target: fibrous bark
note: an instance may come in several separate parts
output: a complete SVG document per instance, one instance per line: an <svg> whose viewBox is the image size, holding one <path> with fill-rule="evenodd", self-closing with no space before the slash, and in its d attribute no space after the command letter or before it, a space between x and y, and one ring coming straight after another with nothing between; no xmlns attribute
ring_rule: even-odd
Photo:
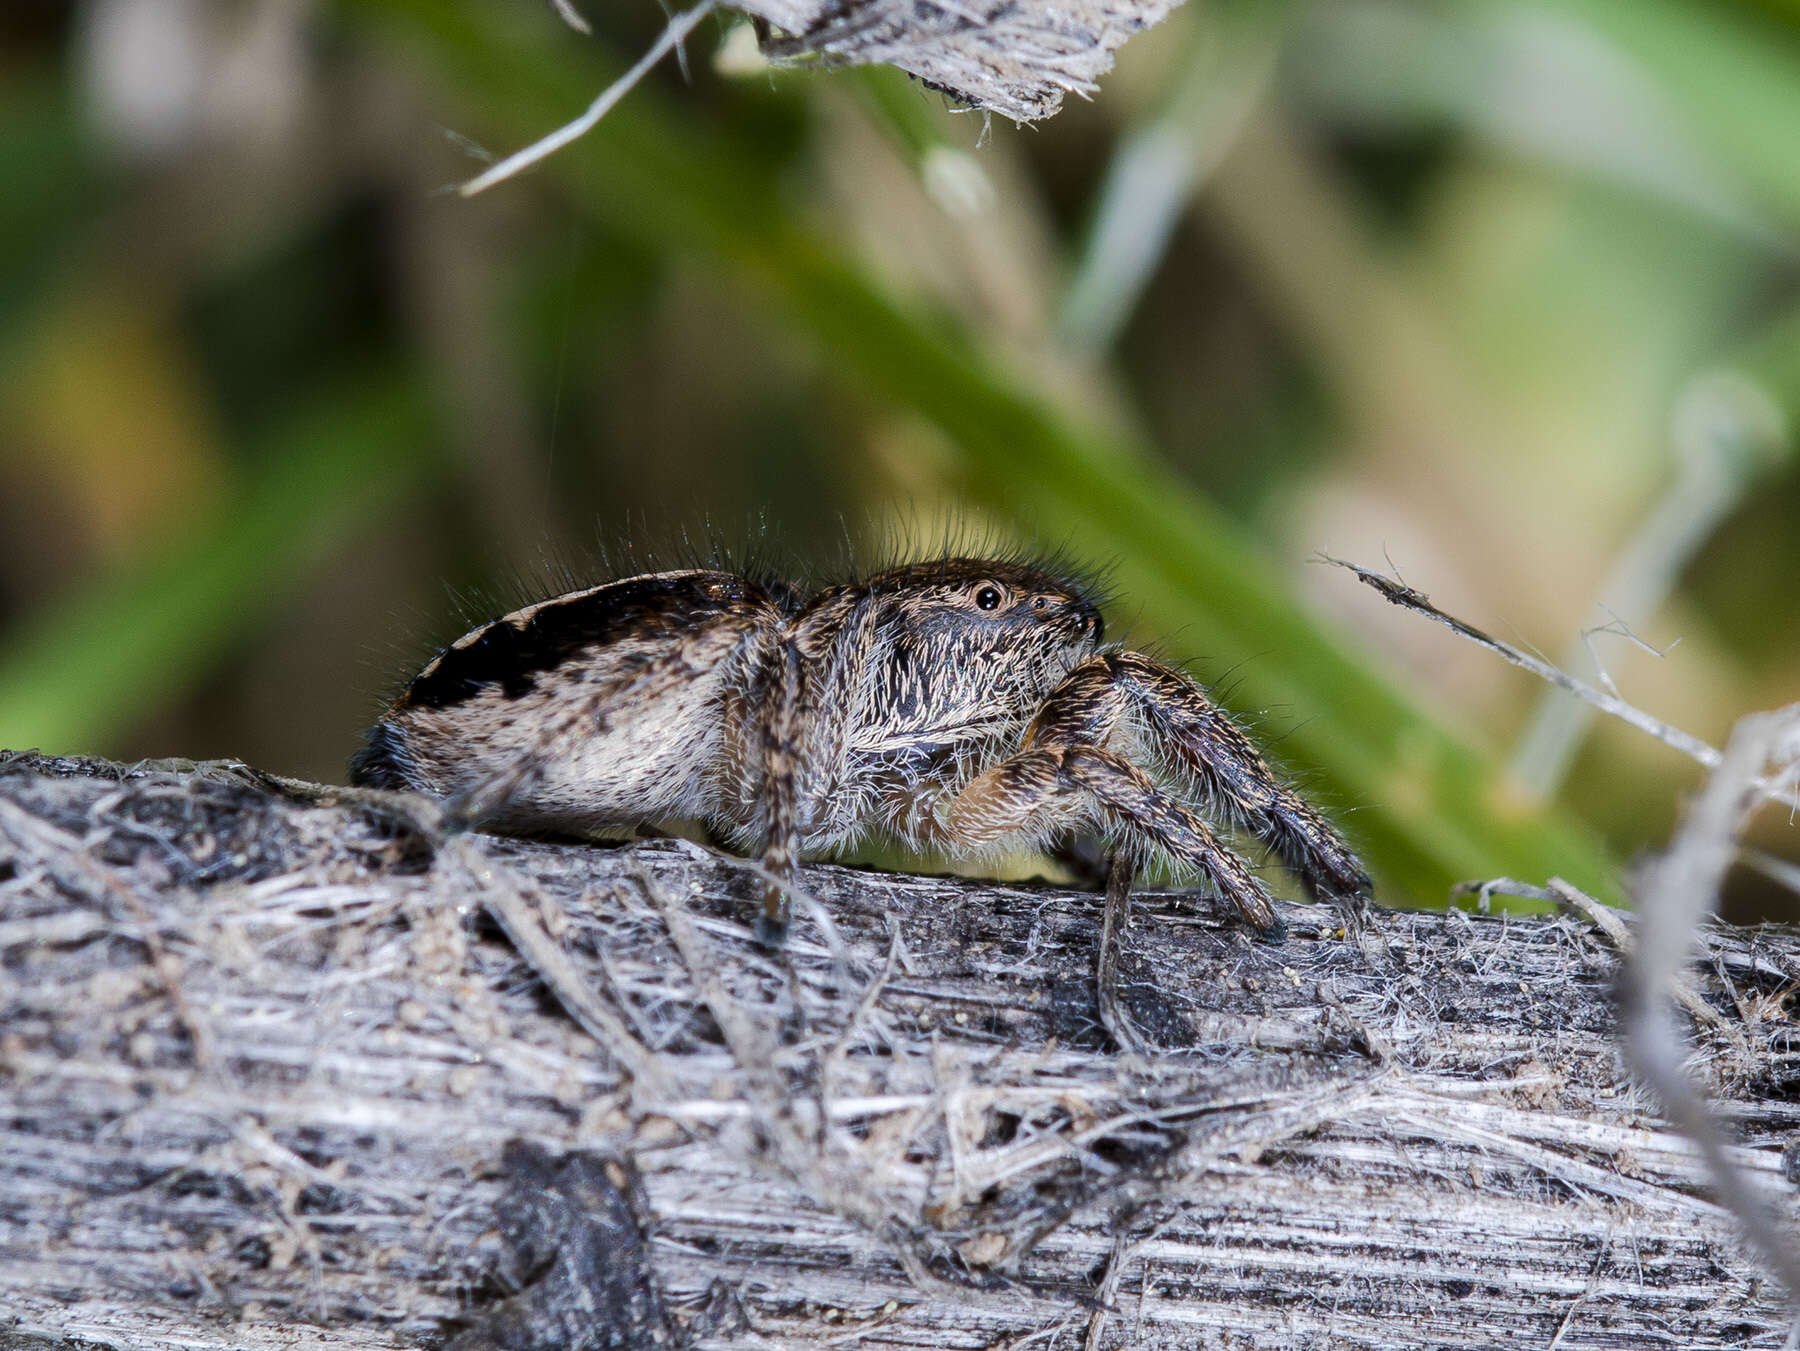
<svg viewBox="0 0 1800 1351"><path fill-rule="evenodd" d="M821 57L846 64L891 64L976 109L1026 122L1054 115L1068 92L1088 95L1112 66L1114 51L1133 35L1161 21L1180 0L733 0L733 5L782 31L763 45L765 54L778 62Z"/></svg>
<svg viewBox="0 0 1800 1351"><path fill-rule="evenodd" d="M336 802L228 765L134 767L20 755L0 767L0 1347L576 1346L1171 1347L1781 1346L1788 1330L1781 1293L1740 1250L1733 1218L1709 1201L1693 1151L1627 1082L1614 1041L1615 942L1582 917L1380 912L1354 937L1322 908L1286 906L1287 942L1263 944L1193 896L1140 897L1107 1007L1149 1051L1122 1052L1104 1027L1094 981L1102 898L1064 889L813 867L785 950L759 948L749 927L760 882L745 863L675 839L613 847L437 834L424 803L368 793ZM1789 993L1800 976L1800 936L1712 928L1683 988L1700 1072L1739 1140L1735 1154L1794 1219Z"/></svg>

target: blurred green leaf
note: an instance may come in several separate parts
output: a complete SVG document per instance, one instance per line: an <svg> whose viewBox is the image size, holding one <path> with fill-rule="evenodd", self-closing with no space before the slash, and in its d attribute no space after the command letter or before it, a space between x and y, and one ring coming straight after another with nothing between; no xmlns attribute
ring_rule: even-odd
<svg viewBox="0 0 1800 1351"><path fill-rule="evenodd" d="M194 522L158 559L122 578L102 580L16 632L0 662L0 746L61 751L94 748L194 681L240 638L248 624L276 612L279 593L346 531L368 521L416 485L434 459L428 448L434 444L423 401L412 386L393 376L323 393L275 429L254 459L268 468L207 519Z"/></svg>
<svg viewBox="0 0 1800 1351"><path fill-rule="evenodd" d="M1767 323L1753 334L1732 357L1731 366L1749 379L1776 404L1786 420L1787 440L1782 449L1786 458L1792 457L1794 428L1800 427L1800 308L1793 308Z"/></svg>
<svg viewBox="0 0 1800 1351"><path fill-rule="evenodd" d="M965 333L905 310L836 250L797 224L768 183L749 172L758 154L726 130L703 130L641 88L597 130L547 166L577 206L650 247L695 252L730 264L811 333L821 350L864 387L937 423L956 445L968 494L1052 536L1065 535L1091 553L1118 557L1118 582L1153 624L1214 661L1249 660L1234 672L1236 707L1302 719L1280 750L1328 803L1358 808L1351 829L1393 898L1436 903L1456 879L1511 874L1535 879L1558 873L1606 896L1617 895L1610 861L1583 830L1510 792L1492 762L1429 721L1300 610L1256 541L1188 486L1162 470L1148 450L1076 427L1000 373ZM377 22L410 51L429 51L488 135L523 144L581 109L606 78L565 35L545 25L535 37L503 22L485 5L428 0L343 0L346 11Z"/></svg>
<svg viewBox="0 0 1800 1351"><path fill-rule="evenodd" d="M1795 152L1800 125L1800 42L1791 25L1774 22L1733 6L1690 0L1553 0L1545 6L1580 19L1638 63L1696 131L1716 158L1740 177L1765 207L1780 217L1791 231L1800 225L1800 153ZM1513 0L1496 0L1504 8L1519 8ZM1791 14L1800 14L1800 6L1788 5Z"/></svg>
<svg viewBox="0 0 1800 1351"><path fill-rule="evenodd" d="M1207 12L1195 26L1182 59L1155 110L1126 130L1109 161L1078 262L1063 299L1057 326L1064 344L1096 354L1112 347L1162 262L1180 216L1190 208L1194 195L1235 143L1248 116L1263 97L1294 7L1289 0L1268 0L1256 5L1226 5Z"/></svg>
<svg viewBox="0 0 1800 1351"><path fill-rule="evenodd" d="M87 237L86 224L99 189L79 123L76 106L64 80L38 76L0 82L0 181L6 188L0 195L0 342L29 307L35 294Z"/></svg>

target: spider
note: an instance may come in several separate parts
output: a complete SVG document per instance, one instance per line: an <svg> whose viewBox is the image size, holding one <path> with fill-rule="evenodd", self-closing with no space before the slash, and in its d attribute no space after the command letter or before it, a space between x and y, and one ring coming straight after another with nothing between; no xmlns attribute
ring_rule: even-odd
<svg viewBox="0 0 1800 1351"><path fill-rule="evenodd" d="M1104 642L1103 618L1087 584L1020 561L949 557L894 566L860 580L811 590L704 567L629 577L520 608L456 639L413 678L351 761L352 783L448 796L455 817L511 830L595 835L672 822L698 823L739 852L761 852L769 882L758 927L766 941L779 942L799 856L835 854L871 833L963 861L1099 838L1126 883L1153 862L1205 880L1250 924L1272 938L1282 931L1267 888L1245 860L1221 842L1206 818L1224 819L1264 840L1314 897L1362 907L1372 887L1358 860L1322 816L1272 772L1249 737L1185 674L1164 662Z"/></svg>

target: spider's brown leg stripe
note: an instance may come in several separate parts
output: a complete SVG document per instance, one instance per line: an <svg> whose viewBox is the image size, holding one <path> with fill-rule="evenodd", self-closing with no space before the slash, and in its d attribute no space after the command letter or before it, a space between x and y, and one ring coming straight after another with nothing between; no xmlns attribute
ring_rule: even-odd
<svg viewBox="0 0 1800 1351"><path fill-rule="evenodd" d="M794 644L786 641L775 659L765 721L764 766L764 865L782 884L769 884L764 891L763 936L774 942L784 932L787 918L787 898L794 874L797 848L801 713L800 706L802 657Z"/></svg>
<svg viewBox="0 0 1800 1351"><path fill-rule="evenodd" d="M1208 825L1190 810L1162 793L1148 775L1116 753L1093 747L1075 746L1064 754L1064 769L1070 780L1095 795L1119 824L1148 838L1157 846L1212 881L1223 896L1248 922L1266 933L1281 930L1269 892L1241 857L1220 843Z"/></svg>
<svg viewBox="0 0 1800 1351"><path fill-rule="evenodd" d="M1190 679L1173 669L1134 652L1111 656L1117 680L1134 695L1144 709L1160 754L1166 757L1170 767L1265 840L1314 897L1367 898L1373 888L1359 861L1322 816L1276 777L1247 735Z"/></svg>

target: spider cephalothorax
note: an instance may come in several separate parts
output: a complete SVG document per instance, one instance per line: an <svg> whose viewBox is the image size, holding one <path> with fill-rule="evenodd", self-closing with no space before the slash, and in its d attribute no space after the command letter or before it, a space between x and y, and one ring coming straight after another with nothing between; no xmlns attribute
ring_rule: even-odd
<svg viewBox="0 0 1800 1351"><path fill-rule="evenodd" d="M759 851L774 877L790 881L797 856L837 852L870 832L963 858L1098 836L1128 869L1159 861L1206 878L1255 926L1277 928L1267 889L1245 861L1217 840L1205 817L1223 818L1265 840L1316 897L1361 901L1370 885L1357 860L1321 816L1272 773L1248 737L1183 673L1148 656L1103 645L1103 620L1087 586L1013 561L947 557L812 591L701 568L632 577L528 606L473 630L440 652L407 687L352 761L353 782L454 797L465 816L514 828L600 834L652 823L699 822L740 849ZM768 896L765 923L778 932L786 911L779 886Z"/></svg>

